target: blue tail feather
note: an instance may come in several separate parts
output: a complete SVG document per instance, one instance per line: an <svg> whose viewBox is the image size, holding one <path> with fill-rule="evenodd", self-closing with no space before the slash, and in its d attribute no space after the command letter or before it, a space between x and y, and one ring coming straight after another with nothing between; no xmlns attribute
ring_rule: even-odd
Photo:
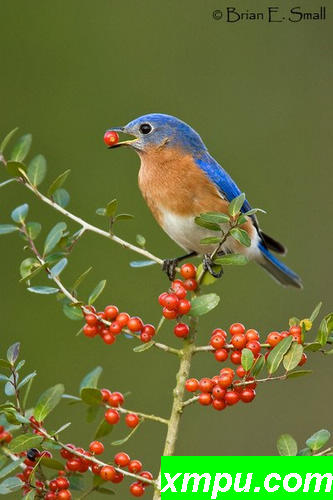
<svg viewBox="0 0 333 500"><path fill-rule="evenodd" d="M260 242L258 246L261 252L261 256L258 262L261 266L265 268L278 282L285 286L293 286L297 288L303 288L301 278L283 263L270 253L270 251Z"/></svg>

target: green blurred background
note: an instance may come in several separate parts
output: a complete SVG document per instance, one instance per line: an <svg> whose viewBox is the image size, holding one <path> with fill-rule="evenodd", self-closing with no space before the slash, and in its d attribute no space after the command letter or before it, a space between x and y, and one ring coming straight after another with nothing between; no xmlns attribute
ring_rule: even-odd
<svg viewBox="0 0 333 500"><path fill-rule="evenodd" d="M17 125L23 133L33 133L33 154L42 152L48 159L50 181L67 168L73 169L67 184L71 194L70 210L97 225L104 222L94 210L117 196L122 211L135 214L135 221L119 223L118 234L134 243L137 232L146 236L149 250L162 257L178 256L180 250L156 225L137 188L138 158L131 150L107 151L102 140L104 131L147 112L163 112L181 117L201 134L210 151L233 176L253 204L269 211L261 220L263 228L288 246L287 263L304 278L304 292L280 287L254 264L238 269L229 269L214 289L221 294L221 305L201 322L200 343L206 343L212 328L239 321L265 334L271 329L285 329L290 316L306 317L320 299L324 301L324 313L331 308L331 264L332 240L331 223L332 141L329 135L332 122L332 19L314 22L270 24L263 22L230 24L212 19L212 10L230 5L260 10L270 4L263 1L237 2L190 0L157 2L152 0L119 2L110 0L88 1L2 0L0 37L1 67L1 136ZM132 353L132 341L121 340L111 347L75 334L80 325L65 318L53 297L31 295L18 282L18 265L26 255L16 234L1 238L1 351L18 339L22 344L23 356L40 375L34 385L33 396L56 382L64 382L67 392L75 393L84 374L99 364L105 367L101 384L114 390L131 391L126 407L168 415L177 359L153 350L140 354ZM185 413L176 453L194 455L274 455L276 438L283 432L289 432L302 441L314 430L331 426L332 403L327 393L328 381L332 376L331 360L314 355L306 367L315 370L314 376L285 383L260 386L255 404L238 406L222 414L196 405ZM68 283L92 264L94 269L81 291L84 298L100 279L107 278L107 287L98 305L113 303L156 324L160 316L157 295L166 288L166 280L157 266L134 271L128 263L137 256L102 238L88 233L73 253L62 278ZM10 185L1 191L1 223L8 223L10 210L22 202L30 203L30 219L42 221L44 237L51 226L62 218L21 187ZM156 473L165 429L147 422L124 448ZM86 424L83 407L62 404L49 423L52 428L69 420L74 424L63 439L88 446L95 424ZM192 376L213 376L220 367L210 355L200 355L193 362ZM106 442L125 436L126 430L122 422ZM301 2L304 8L315 10L322 2L315 0ZM161 335L164 342L175 342L167 327Z"/></svg>

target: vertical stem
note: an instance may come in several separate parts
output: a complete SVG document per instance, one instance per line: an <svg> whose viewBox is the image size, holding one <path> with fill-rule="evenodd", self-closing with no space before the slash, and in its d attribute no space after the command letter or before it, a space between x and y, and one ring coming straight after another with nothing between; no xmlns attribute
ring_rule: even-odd
<svg viewBox="0 0 333 500"><path fill-rule="evenodd" d="M173 403L168 425L168 429L163 452L163 456L170 456L174 454L176 442L178 437L179 427L183 409L183 400L185 389L185 384L190 372L192 358L195 348L194 342L197 325L197 318L191 318L190 327L190 333L188 339L184 340L183 348L180 354L180 363L178 372L176 376L176 385L173 391ZM161 496L159 489L160 487L161 474L160 472L157 482L158 489L156 488L153 500L160 500Z"/></svg>

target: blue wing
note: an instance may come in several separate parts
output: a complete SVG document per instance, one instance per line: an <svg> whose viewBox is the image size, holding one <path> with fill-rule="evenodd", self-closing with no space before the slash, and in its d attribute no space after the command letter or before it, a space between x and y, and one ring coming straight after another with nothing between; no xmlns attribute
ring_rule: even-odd
<svg viewBox="0 0 333 500"><path fill-rule="evenodd" d="M230 201L242 193L237 185L230 176L216 161L216 160L207 153L203 157L195 159L196 164L201 168L210 179L217 187L223 196L229 201ZM242 208L242 212L245 212L251 209L251 207L247 199L245 201Z"/></svg>

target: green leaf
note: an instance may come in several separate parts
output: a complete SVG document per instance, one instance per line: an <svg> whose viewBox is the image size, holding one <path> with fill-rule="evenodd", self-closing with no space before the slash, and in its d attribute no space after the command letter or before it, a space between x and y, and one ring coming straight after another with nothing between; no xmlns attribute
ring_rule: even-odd
<svg viewBox="0 0 333 500"><path fill-rule="evenodd" d="M120 221L123 220L129 220L134 218L134 215L130 214L129 214L121 213L123 214L119 214L115 216L114 217L114 222Z"/></svg>
<svg viewBox="0 0 333 500"><path fill-rule="evenodd" d="M113 217L115 214L117 210L118 206L118 201L115 198L106 205L105 211L105 215L108 217Z"/></svg>
<svg viewBox="0 0 333 500"><path fill-rule="evenodd" d="M64 464L59 461L52 458L42 457L40 461L40 464L45 467L54 470L63 470L64 468Z"/></svg>
<svg viewBox="0 0 333 500"><path fill-rule="evenodd" d="M52 196L56 190L60 188L65 182L67 178L70 173L70 169L68 169L57 177L52 183L49 188L47 194L49 197L53 197Z"/></svg>
<svg viewBox="0 0 333 500"><path fill-rule="evenodd" d="M34 412L34 416L37 421L43 421L46 417L59 403L64 392L64 387L62 384L58 384L46 390L40 397L35 408Z"/></svg>
<svg viewBox="0 0 333 500"><path fill-rule="evenodd" d="M56 436L65 430L69 427L71 426L71 422L67 422L67 423L62 425L62 426L52 433L53 436ZM63 397L66 395L61 396Z"/></svg>
<svg viewBox="0 0 333 500"><path fill-rule="evenodd" d="M49 294L54 294L59 292L59 289L53 287L43 286L33 286L35 287L31 287L27 288L27 290L33 293L51 295Z"/></svg>
<svg viewBox="0 0 333 500"><path fill-rule="evenodd" d="M230 233L233 238L244 246L246 247L250 247L251 245L251 240L247 232L244 230L238 227L237 227L230 229Z"/></svg>
<svg viewBox="0 0 333 500"><path fill-rule="evenodd" d="M59 188L54 192L53 197L54 202L64 208L69 204L70 200L70 196L68 192L68 191L63 188Z"/></svg>
<svg viewBox="0 0 333 500"><path fill-rule="evenodd" d="M322 347L320 343L316 342L314 342L309 344L305 346L304 347L304 351L309 351L314 352L318 351Z"/></svg>
<svg viewBox="0 0 333 500"><path fill-rule="evenodd" d="M118 446L122 445L127 442L138 429L142 423L143 421L142 419L137 426L133 428L131 432L124 438L111 442L111 445L114 446Z"/></svg>
<svg viewBox="0 0 333 500"><path fill-rule="evenodd" d="M44 247L44 251L43 254L45 255L51 252L57 245L63 236L64 233L67 228L67 224L63 222L59 222L53 227L47 236Z"/></svg>
<svg viewBox="0 0 333 500"><path fill-rule="evenodd" d="M21 224L24 223L26 217L28 213L29 208L28 204L24 204L20 206L19 206L13 210L11 214L11 218L16 222Z"/></svg>
<svg viewBox="0 0 333 500"><path fill-rule="evenodd" d="M72 490L79 491L83 491L84 489L84 483L83 478L81 474L76 474L78 475L73 475L69 476L70 485L69 489Z"/></svg>
<svg viewBox="0 0 333 500"><path fill-rule="evenodd" d="M245 255L239 254L226 254L215 259L214 262L223 266L226 265L244 265L248 263L248 259Z"/></svg>
<svg viewBox="0 0 333 500"><path fill-rule="evenodd" d="M28 236L31 240L35 240L38 236L39 235L42 228L41 224L37 222L28 222L26 225L26 229Z"/></svg>
<svg viewBox="0 0 333 500"><path fill-rule="evenodd" d="M8 173L14 177L24 177L26 176L25 172L25 168L26 168L24 164L19 162L13 161L8 161L6 165L6 167L8 171Z"/></svg>
<svg viewBox="0 0 333 500"><path fill-rule="evenodd" d="M290 371L297 367L299 363L301 360L303 352L303 346L295 342L291 346L289 350L283 359L283 365L286 370L286 371Z"/></svg>
<svg viewBox="0 0 333 500"><path fill-rule="evenodd" d="M229 223L230 221L230 217L226 214L218 212L208 212L206 213L201 213L200 215L200 219L206 222L212 223L215 224L222 224Z"/></svg>
<svg viewBox="0 0 333 500"><path fill-rule="evenodd" d="M207 286L215 283L218 279L213 277L210 273L206 272L205 273L201 281L201 285L203 285ZM197 269L196 280L200 277L203 270L203 266L201 262ZM213 264L212 268L216 273L220 272L222 266L214 265Z"/></svg>
<svg viewBox="0 0 333 500"><path fill-rule="evenodd" d="M96 214L102 216L106 216L106 209L104 208L97 208L96 210Z"/></svg>
<svg viewBox="0 0 333 500"><path fill-rule="evenodd" d="M237 220L237 225L240 226L246 223L248 219L246 218L248 217L244 215L246 214L243 214L239 215L239 216Z"/></svg>
<svg viewBox="0 0 333 500"><path fill-rule="evenodd" d="M71 288L71 290L76 290L80 284L81 284L88 274L92 269L92 267L90 267L80 275L75 281Z"/></svg>
<svg viewBox="0 0 333 500"><path fill-rule="evenodd" d="M317 317L319 313L322 306L322 302L319 302L311 314L309 320L313 323Z"/></svg>
<svg viewBox="0 0 333 500"><path fill-rule="evenodd" d="M245 347L242 351L241 360L241 364L245 371L249 371L251 368L253 364L254 360L254 356L251 350L246 348Z"/></svg>
<svg viewBox="0 0 333 500"><path fill-rule="evenodd" d="M329 337L329 332L327 323L326 318L323 318L323 319L320 324L316 340L318 342L323 346L327 343L328 335Z"/></svg>
<svg viewBox="0 0 333 500"><path fill-rule="evenodd" d="M317 451L323 447L327 442L330 439L331 435L329 431L325 429L323 429L318 431L309 438L306 441L306 445L313 451Z"/></svg>
<svg viewBox="0 0 333 500"><path fill-rule="evenodd" d="M23 387L31 380L37 375L37 372L35 371L29 374L25 377L22 380L18 385L18 389L21 389Z"/></svg>
<svg viewBox="0 0 333 500"><path fill-rule="evenodd" d="M289 372L286 376L286 378L296 378L313 373L313 371L311 370L297 370L299 371Z"/></svg>
<svg viewBox="0 0 333 500"><path fill-rule="evenodd" d="M50 270L50 274L54 277L58 277L64 269L67 266L68 262L67 258L63 258L56 264Z"/></svg>
<svg viewBox="0 0 333 500"><path fill-rule="evenodd" d="M245 193L241 193L240 195L233 199L230 203L228 208L229 214L233 217L237 215L240 212L245 200Z"/></svg>
<svg viewBox="0 0 333 500"><path fill-rule="evenodd" d="M133 348L133 351L136 352L141 352L145 351L149 349L153 346L155 342L154 341L150 341L146 343L144 343L142 344Z"/></svg>
<svg viewBox="0 0 333 500"><path fill-rule="evenodd" d="M94 437L94 439L98 439L103 437L107 435L112 432L114 426L109 424L105 419L104 416L96 430Z"/></svg>
<svg viewBox="0 0 333 500"><path fill-rule="evenodd" d="M116 493L112 490L108 489L104 487L96 487L94 491L98 492L98 493L110 495L114 495Z"/></svg>
<svg viewBox="0 0 333 500"><path fill-rule="evenodd" d="M4 153L6 147L15 134L18 130L18 127L16 127L8 133L2 141L0 147L0 152L3 153Z"/></svg>
<svg viewBox="0 0 333 500"><path fill-rule="evenodd" d="M267 212L265 210L258 208L254 208L244 213L244 215L249 216L256 214L258 212L266 214Z"/></svg>
<svg viewBox="0 0 333 500"><path fill-rule="evenodd" d="M215 237L207 237L200 240L200 245L204 245L219 244L221 240L221 238Z"/></svg>
<svg viewBox="0 0 333 500"><path fill-rule="evenodd" d="M24 459L22 458L9 463L8 465L0 470L0 477L1 479L8 475L9 474L13 473L16 469L20 467L20 466L23 462Z"/></svg>
<svg viewBox="0 0 333 500"><path fill-rule="evenodd" d="M29 179L33 186L37 186L42 183L45 177L47 169L47 163L45 158L43 155L39 154L33 158L29 164L27 171L27 174Z"/></svg>
<svg viewBox="0 0 333 500"><path fill-rule="evenodd" d="M267 358L267 362L268 372L271 374L277 371L282 361L283 357L289 349L293 340L292 336L288 336L278 343L272 350L269 354Z"/></svg>
<svg viewBox="0 0 333 500"><path fill-rule="evenodd" d="M251 370L251 374L254 376L258 376L261 372L265 365L265 356L262 355L257 358L256 359L254 364Z"/></svg>
<svg viewBox="0 0 333 500"><path fill-rule="evenodd" d="M290 327L299 325L300 324L300 320L296 317L291 317L289 320L289 325Z"/></svg>
<svg viewBox="0 0 333 500"><path fill-rule="evenodd" d="M146 240L144 236L140 234L137 234L136 237L136 241L138 245L142 248L145 248L146 242Z"/></svg>
<svg viewBox="0 0 333 500"><path fill-rule="evenodd" d="M278 439L277 443L277 447L278 451L281 456L296 456L297 454L298 446L297 448L297 443L294 438L290 435L288 434L282 434Z"/></svg>
<svg viewBox="0 0 333 500"><path fill-rule="evenodd" d="M22 162L25 158L29 152L31 145L32 140L32 136L31 134L27 134L23 136L19 138L19 139L14 146L12 151L11 154L10 160L20 162Z"/></svg>
<svg viewBox="0 0 333 500"><path fill-rule="evenodd" d="M297 456L311 456L311 450L308 448L304 448L299 451L298 450Z"/></svg>
<svg viewBox="0 0 333 500"><path fill-rule="evenodd" d="M12 365L14 365L19 355L20 349L20 343L18 342L16 342L9 347L7 351L7 356L8 362Z"/></svg>
<svg viewBox="0 0 333 500"><path fill-rule="evenodd" d="M11 368L11 363L6 360L2 359L0 359L0 366L3 368L9 368L7 369Z"/></svg>
<svg viewBox="0 0 333 500"><path fill-rule="evenodd" d="M0 235L4 234L8 234L19 230L19 228L18 227L11 224L2 224L4 225L0 225Z"/></svg>
<svg viewBox="0 0 333 500"><path fill-rule="evenodd" d="M80 392L81 399L87 404L90 405L101 405L102 401L102 396L100 390L96 388L90 387L83 387Z"/></svg>
<svg viewBox="0 0 333 500"><path fill-rule="evenodd" d="M91 423L94 422L100 410L100 406L98 405L91 405L87 407L86 414L86 421L87 423Z"/></svg>
<svg viewBox="0 0 333 500"><path fill-rule="evenodd" d="M35 434L29 433L25 433L27 434L23 434L16 437L10 442L8 446L9 450L13 453L19 453L27 450L34 447L38 447L40 445L44 438Z"/></svg>
<svg viewBox="0 0 333 500"><path fill-rule="evenodd" d="M67 318L71 319L72 320L82 320L83 318L83 314L81 308L73 306L72 305L65 302L63 305L63 311Z"/></svg>
<svg viewBox="0 0 333 500"><path fill-rule="evenodd" d="M97 367L87 374L82 380L80 384L80 393L82 389L87 387L92 388L97 388L98 381L101 374L103 370L102 367L98 366Z"/></svg>
<svg viewBox="0 0 333 500"><path fill-rule="evenodd" d="M134 268L138 268L147 267L156 264L156 262L151 260L141 260L137 261L132 261L129 263L130 267Z"/></svg>
<svg viewBox="0 0 333 500"><path fill-rule="evenodd" d="M214 223L208 222L204 220L200 217L195 217L194 221L195 221L196 224L207 229L214 231L221 231L221 227L218 225Z"/></svg>
<svg viewBox="0 0 333 500"><path fill-rule="evenodd" d="M96 301L103 291L105 287L106 283L106 280L101 280L94 289L90 295L88 300L88 304L91 305Z"/></svg>
<svg viewBox="0 0 333 500"><path fill-rule="evenodd" d="M20 282L25 281L29 281L34 277L39 274L39 272L47 266L47 264L42 264L44 265L38 265L31 273L26 275L20 279Z"/></svg>
<svg viewBox="0 0 333 500"><path fill-rule="evenodd" d="M1 483L0 484L0 494L2 495L6 495L11 493L20 489L24 484L19 478L15 477L10 477L5 480Z"/></svg>
<svg viewBox="0 0 333 500"><path fill-rule="evenodd" d="M189 314L192 316L200 316L206 314L216 307L220 301L220 297L214 293L198 296L193 298L191 302L191 309Z"/></svg>
<svg viewBox="0 0 333 500"><path fill-rule="evenodd" d="M36 258L32 257L26 258L28 259L23 260L20 266L20 274L22 278L29 276L32 271L37 269L41 266L39 262Z"/></svg>

